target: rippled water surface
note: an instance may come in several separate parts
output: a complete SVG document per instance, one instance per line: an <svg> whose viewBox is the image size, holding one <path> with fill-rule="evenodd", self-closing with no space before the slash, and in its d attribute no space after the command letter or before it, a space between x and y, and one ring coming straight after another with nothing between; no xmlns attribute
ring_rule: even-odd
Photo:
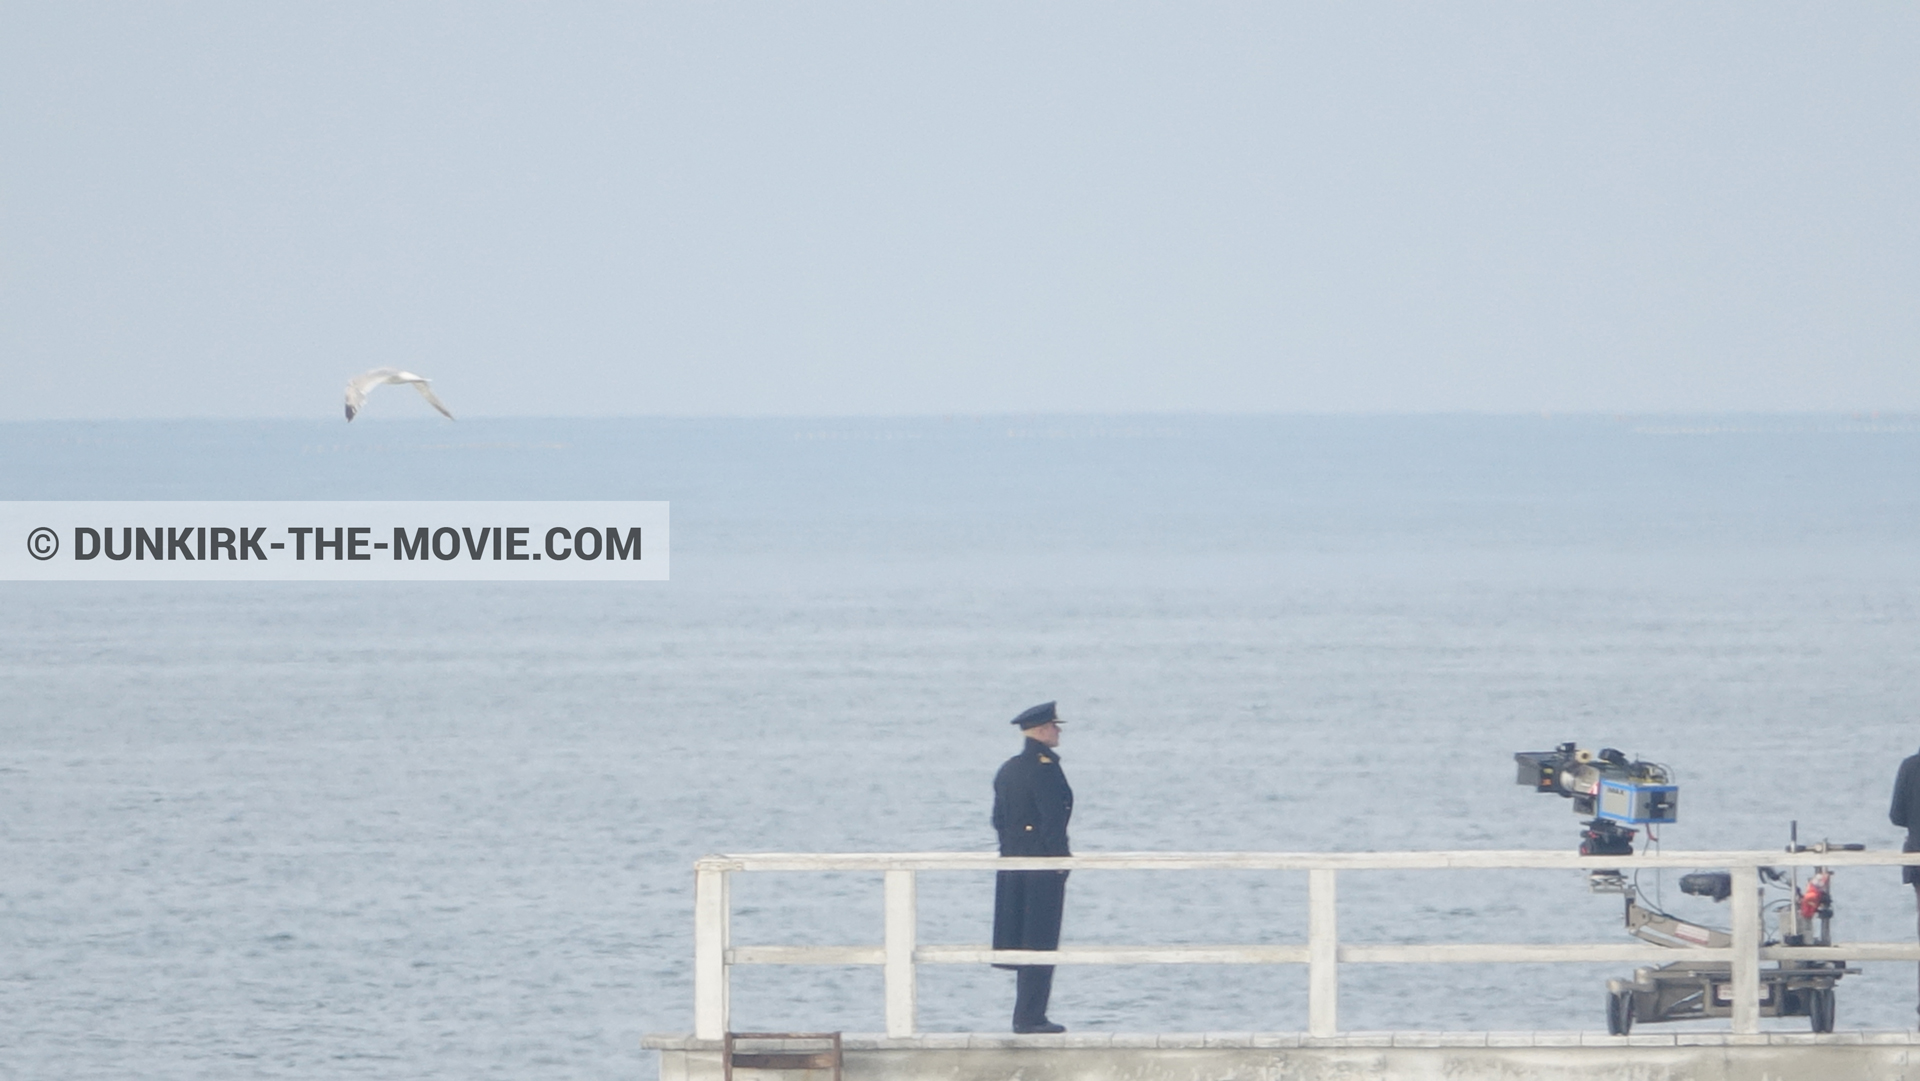
<svg viewBox="0 0 1920 1081"><path fill-rule="evenodd" d="M1515 787L1510 753L1574 739L1672 763L1684 790L1669 849L1772 847L1796 818L1804 835L1896 845L1884 811L1893 768L1920 744L1920 437L1908 426L1836 418L1422 419L963 418L943 421L508 421L449 424L53 424L0 426L4 498L660 498L674 505L674 582L619 585L0 585L0 1078L652 1077L640 1034L690 1028L691 860L706 851L987 849L990 775L1018 743L1005 719L1039 699L1061 700L1078 850L1571 847L1578 827L1566 804ZM1344 876L1341 932L1354 941L1621 940L1617 898L1590 896L1575 872ZM1349 1028L1598 1028L1605 966L1347 966L1341 1008ZM1081 873L1069 886L1068 942L1281 942L1303 938L1303 875ZM1305 1025L1304 973L1296 968L1063 969L1053 1014L1075 1030L1295 1030ZM879 882L870 876L764 875L736 885L737 942L878 942ZM737 976L737 1027L875 1029L882 1023L876 969L749 969ZM929 965L920 987L924 1028L1000 1030L1012 1002L1008 973ZM1843 937L1911 936L1914 900L1890 871L1844 871L1836 881ZM923 940L972 944L988 937L990 877L923 875ZM1873 964L1841 987L1841 1027L1907 1027L1916 1002L1909 968Z"/></svg>

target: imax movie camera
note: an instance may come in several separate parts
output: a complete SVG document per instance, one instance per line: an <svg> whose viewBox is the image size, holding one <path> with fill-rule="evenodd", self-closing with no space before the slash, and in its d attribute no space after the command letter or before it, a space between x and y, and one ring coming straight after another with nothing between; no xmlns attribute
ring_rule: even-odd
<svg viewBox="0 0 1920 1081"><path fill-rule="evenodd" d="M1632 856L1636 826L1654 826L1677 821L1678 788L1664 764L1628 759L1622 752L1608 747L1596 753L1567 742L1550 751L1516 753L1517 782L1541 793L1551 793L1572 800L1575 815L1590 816L1582 831L1579 852L1583 855Z"/></svg>

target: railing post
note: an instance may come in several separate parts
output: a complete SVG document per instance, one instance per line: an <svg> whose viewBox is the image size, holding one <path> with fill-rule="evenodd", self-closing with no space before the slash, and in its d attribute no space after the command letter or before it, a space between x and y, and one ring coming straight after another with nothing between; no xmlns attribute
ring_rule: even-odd
<svg viewBox="0 0 1920 1081"><path fill-rule="evenodd" d="M1759 951L1762 935L1758 874L1755 865L1730 867L1732 939L1731 1026L1733 1033L1755 1033L1759 1031Z"/></svg>
<svg viewBox="0 0 1920 1081"><path fill-rule="evenodd" d="M1309 1036L1328 1037L1337 1034L1338 959L1336 889L1336 870L1328 868L1310 870L1308 895L1309 917L1308 936L1309 958Z"/></svg>
<svg viewBox="0 0 1920 1081"><path fill-rule="evenodd" d="M911 870L887 870L885 874L884 933L885 962L884 971L887 1034L891 1039L912 1037L916 1030L916 976L914 953L917 946L917 909L915 872Z"/></svg>
<svg viewBox="0 0 1920 1081"><path fill-rule="evenodd" d="M695 955L694 978L696 1039L721 1040L730 1026L730 990L726 952L729 946L730 924L729 874L724 870L696 865L695 902Z"/></svg>

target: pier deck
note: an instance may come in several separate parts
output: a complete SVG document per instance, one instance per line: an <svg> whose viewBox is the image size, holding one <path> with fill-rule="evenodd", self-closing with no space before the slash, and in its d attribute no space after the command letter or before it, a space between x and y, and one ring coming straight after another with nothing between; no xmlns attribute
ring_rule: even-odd
<svg viewBox="0 0 1920 1081"><path fill-rule="evenodd" d="M848 1033L843 1040L846 1081L1358 1081L1369 1077L1405 1081L1522 1081L1576 1076L1597 1081L1745 1081L1920 1080L1920 1032L1654 1032L1618 1037L1595 1032L1400 1032L1355 1032L1319 1037L1298 1033L1073 1033L1037 1037L972 1033L931 1033L903 1038ZM677 1034L646 1036L645 1046L660 1052L660 1081L719 1081L721 1042ZM820 1081L826 1071L781 1072L735 1069L739 1081Z"/></svg>

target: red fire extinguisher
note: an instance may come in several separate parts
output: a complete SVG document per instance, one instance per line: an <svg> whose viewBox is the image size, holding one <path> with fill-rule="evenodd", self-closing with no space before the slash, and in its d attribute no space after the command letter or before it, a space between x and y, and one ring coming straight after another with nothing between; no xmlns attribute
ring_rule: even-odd
<svg viewBox="0 0 1920 1081"><path fill-rule="evenodd" d="M1831 877L1831 871L1821 870L1810 879L1799 898L1799 917L1804 920L1812 920L1819 910L1829 904L1829 885Z"/></svg>

